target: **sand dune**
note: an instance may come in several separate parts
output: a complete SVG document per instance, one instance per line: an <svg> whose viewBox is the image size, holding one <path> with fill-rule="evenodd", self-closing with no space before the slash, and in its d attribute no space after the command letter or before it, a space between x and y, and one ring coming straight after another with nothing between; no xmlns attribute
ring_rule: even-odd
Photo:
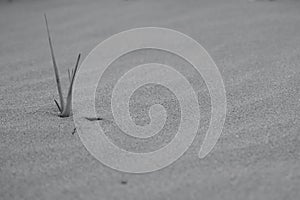
<svg viewBox="0 0 300 200"><path fill-rule="evenodd" d="M250 2L246 0L164 1L125 0L111 1L73 1L69 0L57 1L16 1L11 3L0 1L0 90L1 94L0 109L0 199L172 199L299 199L300 173L300 115L300 1L264 1ZM228 108L227 117L223 133L213 151L204 160L199 160L197 155L210 115L209 97L205 86L201 80L197 91L200 96L203 126L192 146L181 158L172 165L158 172L142 175L134 175L121 173L106 167L90 155L81 142L77 133L72 134L74 127L72 118L59 118L53 101L57 94L43 17L43 13L47 13L54 44L55 51L63 80L63 85L67 84L67 69L73 66L78 53L82 52L84 58L94 46L111 35L131 28L147 26L160 26L174 29L187 34L202 44L214 59L223 77L227 94ZM98 89L98 114L111 120L109 104L106 96L119 72L112 69L103 87ZM122 136L109 121L102 124L117 143L131 150L147 148L154 144L155 140L147 146L137 146ZM198 78L191 73L187 73L189 80L194 81ZM115 64L120 66L133 61L127 60ZM160 144L170 140L171 134L166 140L160 138ZM150 57L158 54L144 52ZM136 103L142 103L144 98L139 98ZM174 128L170 122L170 131Z"/></svg>

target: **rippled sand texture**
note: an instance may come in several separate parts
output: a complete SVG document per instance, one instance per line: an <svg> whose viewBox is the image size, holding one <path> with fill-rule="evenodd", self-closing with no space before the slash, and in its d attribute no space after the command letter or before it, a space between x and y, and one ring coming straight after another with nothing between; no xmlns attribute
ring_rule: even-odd
<svg viewBox="0 0 300 200"><path fill-rule="evenodd" d="M295 0L262 1L234 0L223 1L209 0L201 1L191 0L181 1L177 0L153 1L138 0L94 1L65 0L59 1L16 0L11 3L0 1L0 126L0 199L129 199L250 199L300 199L300 117L300 2ZM186 33L202 44L214 59L224 79L227 94L228 106L227 117L223 133L213 151L204 160L199 160L197 155L209 117L210 103L205 85L199 86L200 104L202 110L203 124L196 139L190 149L174 164L158 172L142 175L124 174L107 168L90 155L81 142L71 118L57 118L57 109L53 101L57 94L43 17L43 13L47 13L57 59L65 88L68 80L67 69L73 66L79 51L85 57L94 46L111 35L131 28L147 26L157 26L170 28ZM118 75L119 71L111 71L106 86L99 89L99 115L110 120L109 104L105 99L106 89L111 87L109 80ZM116 142L133 150L141 147L126 142L126 138L113 136L117 132L108 120L102 124ZM143 102L143 97L136 96L136 102ZM192 81L198 78L191 74L187 74Z"/></svg>

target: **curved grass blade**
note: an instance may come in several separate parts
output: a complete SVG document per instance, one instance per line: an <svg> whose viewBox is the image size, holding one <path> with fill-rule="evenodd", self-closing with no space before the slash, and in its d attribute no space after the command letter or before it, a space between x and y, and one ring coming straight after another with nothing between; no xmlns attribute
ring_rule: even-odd
<svg viewBox="0 0 300 200"><path fill-rule="evenodd" d="M81 54L79 54L77 58L77 59L74 70L72 70L71 79L70 85L69 86L67 98L64 110L63 111L60 116L63 117L67 117L71 115L72 113L72 99L73 85L77 71L78 71L79 62L80 60Z"/></svg>
<svg viewBox="0 0 300 200"><path fill-rule="evenodd" d="M48 38L51 54L53 64L55 75L57 86L60 102L60 109L63 110L64 110L64 104L63 95L61 87L61 81L60 83L59 73L55 58L52 42L48 25L48 23L47 18L45 13L44 15L45 21L47 30Z"/></svg>
<svg viewBox="0 0 300 200"><path fill-rule="evenodd" d="M60 112L62 112L62 111L60 107L58 102L54 99L54 101Z"/></svg>

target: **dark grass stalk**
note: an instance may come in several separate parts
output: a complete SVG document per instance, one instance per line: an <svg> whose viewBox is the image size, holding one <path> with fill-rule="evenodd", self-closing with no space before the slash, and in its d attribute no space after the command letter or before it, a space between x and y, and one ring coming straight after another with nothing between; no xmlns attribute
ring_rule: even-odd
<svg viewBox="0 0 300 200"><path fill-rule="evenodd" d="M51 54L53 64L55 75L55 76L57 87L58 92L60 101L60 107L56 100L55 99L56 104L58 107L60 111L64 110L64 104L63 95L61 87L60 76L59 78L59 73L55 58L52 42L48 25L48 21L45 13L44 16L47 30L48 38Z"/></svg>
<svg viewBox="0 0 300 200"><path fill-rule="evenodd" d="M64 101L59 74L58 68L56 62L52 42L48 25L48 21L45 13L44 16L47 30L48 38L50 49L51 55L54 71L57 87L58 92L60 101L60 105L54 98L55 103L58 108L60 113L59 116L62 117L69 117L72 113L72 102L73 86L76 74L78 70L79 63L81 55L79 54L76 61L75 68L71 70L71 74L69 69L68 68L69 85L67 97L65 103Z"/></svg>
<svg viewBox="0 0 300 200"><path fill-rule="evenodd" d="M74 70L72 70L72 74L68 77L71 77L66 101L66 104L60 116L63 117L67 117L71 115L72 113L72 99L73 89L73 85L77 71L78 71L79 62L80 60L81 54L79 54L77 58L77 59Z"/></svg>

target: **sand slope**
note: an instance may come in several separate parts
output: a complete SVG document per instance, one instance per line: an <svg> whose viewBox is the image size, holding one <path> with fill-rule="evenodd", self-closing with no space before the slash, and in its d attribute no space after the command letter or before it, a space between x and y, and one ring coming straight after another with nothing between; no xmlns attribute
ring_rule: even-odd
<svg viewBox="0 0 300 200"><path fill-rule="evenodd" d="M0 2L0 125L0 199L169 199L299 199L300 175L300 53L300 1L250 2L245 0L213 1L180 0L153 1L135 0L121 1L37 1ZM63 84L67 82L66 70L74 64L78 52L82 52L84 56L98 43L111 35L131 28L145 26L160 26L175 29L189 35L201 43L214 59L223 76L227 92L228 110L224 131L213 152L203 160L199 160L197 155L203 134L202 130L189 151L173 165L157 172L144 175L123 174L107 168L91 156L82 144L77 134L72 135L74 127L72 118L59 119L53 100L57 95L43 18L43 13L47 13L54 42L55 51L63 79ZM203 93L204 123L207 123L209 106ZM103 101L103 116L106 105Z"/></svg>

